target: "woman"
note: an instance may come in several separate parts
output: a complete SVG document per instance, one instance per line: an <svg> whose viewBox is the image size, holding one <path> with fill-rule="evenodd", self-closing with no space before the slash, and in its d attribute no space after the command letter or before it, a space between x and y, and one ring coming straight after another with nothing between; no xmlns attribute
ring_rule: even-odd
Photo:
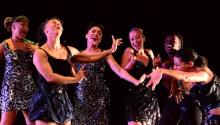
<svg viewBox="0 0 220 125"><path fill-rule="evenodd" d="M203 113L203 124L210 125L208 124L215 125L220 124L219 120L220 112L219 104L220 106L219 92L220 90L218 77L207 67L207 60L203 57L199 56L194 50L187 48L185 49L181 49L174 57L174 70L160 68L156 70L146 77L151 77L151 78L147 86L153 85L153 90L155 87L159 82L163 74L165 74L174 78L178 80L179 82L178 87L180 91L181 92L174 93L176 98L177 103L181 105L186 102L185 106L189 106L190 102L194 102L198 104L197 106L201 106ZM191 117L200 117L200 115L199 114L193 114L194 112L193 112ZM195 120L196 119L201 119L199 118L193 118L191 122ZM185 101L189 98L190 96L190 101ZM189 109L185 108L183 109L187 110ZM191 107L194 105L192 103ZM196 123L192 124L195 125ZM166 114L165 117L167 117Z"/></svg>
<svg viewBox="0 0 220 125"><path fill-rule="evenodd" d="M182 48L183 48L183 39L181 35L178 33L174 32L167 35L166 36L164 42L164 50L166 55L162 56L161 61L161 62L158 66L162 68L169 69L173 69L174 61L173 63L173 58L178 51ZM161 81L163 83L158 85L156 91L160 107L160 111L162 112L167 103L168 99L171 95L168 94L171 94L173 90L174 88L175 90L175 83L173 84L171 83L176 81L173 81L172 77L165 75L163 75L163 77ZM171 122L173 121L175 120L171 120Z"/></svg>
<svg viewBox="0 0 220 125"><path fill-rule="evenodd" d="M33 124L29 119L28 107L29 107L31 97L36 88L34 79L33 74L33 66L32 59L34 50L38 48L34 43L24 38L27 36L29 29L29 19L25 16L17 16L15 17L6 17L4 21L4 25L7 31L12 33L12 37L3 41L0 45L0 59L5 61L5 70L3 79L2 83L1 94L1 108L2 112L1 117L1 125L13 125L17 115L17 111L22 111L27 125L31 125Z"/></svg>
<svg viewBox="0 0 220 125"><path fill-rule="evenodd" d="M73 99L74 109L73 113L74 113L73 125L77 124L80 125L108 125L108 120L107 106L108 106L110 102L109 93L109 89L105 81L104 77L104 73L106 66L107 63L113 71L119 76L124 79L136 85L138 84L138 81L130 75L117 63L112 55L110 55L105 58L99 61L92 63L90 63L83 64L77 63L76 65L79 70L83 65L87 75L86 76L87 79L82 81L81 83L76 85L76 98ZM85 36L87 40L87 45L86 49L82 51L82 53L92 55L90 54L95 54L99 53L103 51L99 46L102 40L103 32L103 26L99 24L91 24L88 28L87 32Z"/></svg>
<svg viewBox="0 0 220 125"><path fill-rule="evenodd" d="M33 61L36 68L39 74L37 83L38 85L38 90L33 96L31 101L30 112L30 119L35 122L36 125L52 125L50 124L56 125L60 124L65 125L70 125L73 117L72 112L73 108L66 91L65 85L77 83L83 79L85 75L82 67L76 75L72 65L73 65L72 61L89 62L96 61L112 53L116 50L118 44L120 44L120 40L116 39L116 41L113 36L113 41L112 48L108 50L98 53L95 55L87 55L80 53L76 48L68 46L61 44L60 38L63 32L62 21L55 17L50 19L43 22L40 28L40 32L43 36L40 38L45 42L39 49L35 51Z"/></svg>
<svg viewBox="0 0 220 125"><path fill-rule="evenodd" d="M126 106L128 114L128 125L157 125L160 117L159 106L158 101L154 92L149 89L146 88L144 84L147 82L143 82L143 83L137 86L131 85L129 91L128 100ZM145 36L142 29L138 28L139 27L135 27L130 29L129 33L129 37L130 43L132 47L130 47L126 48L124 52L122 57L121 66L124 68L136 78L140 78L143 73L151 73L154 67L154 61L153 63L154 56L153 51L150 49L146 49L144 48Z"/></svg>

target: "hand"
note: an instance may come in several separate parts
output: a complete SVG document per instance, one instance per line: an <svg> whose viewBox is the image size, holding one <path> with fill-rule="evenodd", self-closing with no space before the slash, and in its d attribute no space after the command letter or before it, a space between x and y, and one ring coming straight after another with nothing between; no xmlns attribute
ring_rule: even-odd
<svg viewBox="0 0 220 125"><path fill-rule="evenodd" d="M144 81L146 78L146 74L143 74L138 81L139 82L135 85L138 85L143 82L144 82Z"/></svg>
<svg viewBox="0 0 220 125"><path fill-rule="evenodd" d="M76 76L78 80L78 83L81 83L81 81L86 80L86 71L84 69L85 65L83 65L77 73Z"/></svg>
<svg viewBox="0 0 220 125"><path fill-rule="evenodd" d="M112 43L111 52L114 53L117 49L118 46L122 44L122 38L115 39L114 35L112 35Z"/></svg>
<svg viewBox="0 0 220 125"><path fill-rule="evenodd" d="M156 70L154 71L148 75L146 75L147 78L151 78L150 79L147 85L145 86L147 87L152 86L152 90L155 90L157 84L159 84L159 83L162 78L162 73L158 70Z"/></svg>
<svg viewBox="0 0 220 125"><path fill-rule="evenodd" d="M131 49L128 54L129 58L129 60L135 62L137 58L134 53L134 51L135 50Z"/></svg>
<svg viewBox="0 0 220 125"><path fill-rule="evenodd" d="M209 110L209 114L214 115L220 115L220 107L215 107L217 108L212 108L214 109Z"/></svg>
<svg viewBox="0 0 220 125"><path fill-rule="evenodd" d="M183 89L181 88L176 88L174 89L175 88L171 89L170 93L168 98L175 97L175 102L176 100L177 104L181 102L184 98L183 93Z"/></svg>
<svg viewBox="0 0 220 125"><path fill-rule="evenodd" d="M180 90L175 94L175 99L178 105L178 103L179 103L184 99L183 92L184 91Z"/></svg>
<svg viewBox="0 0 220 125"><path fill-rule="evenodd" d="M39 48L38 43L34 45L35 44L29 43L25 43L25 45L28 51L32 51L33 52L37 49Z"/></svg>
<svg viewBox="0 0 220 125"><path fill-rule="evenodd" d="M154 61L155 66L159 66L161 62L161 59L159 54L153 58L153 63Z"/></svg>

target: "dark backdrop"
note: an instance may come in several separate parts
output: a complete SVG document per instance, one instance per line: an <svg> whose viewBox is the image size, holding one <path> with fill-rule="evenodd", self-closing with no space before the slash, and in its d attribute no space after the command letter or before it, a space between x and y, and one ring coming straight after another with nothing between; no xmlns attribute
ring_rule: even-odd
<svg viewBox="0 0 220 125"><path fill-rule="evenodd" d="M178 32L184 37L184 46L192 47L198 52L209 60L209 67L215 72L220 75L220 71L219 58L220 58L217 37L219 25L219 21L216 20L219 13L217 9L217 1L187 0L122 0L82 0L78 1L68 0L31 0L27 1L21 0L8 0L6 1L1 1L0 10L0 41L10 36L3 27L3 21L6 16L26 15L30 20L30 32L28 38L32 40L36 41L36 35L37 28L41 22L50 17L56 16L60 18L64 21L64 31L62 39L67 41L69 45L74 46L79 49L84 49L86 44L84 39L87 26L92 22L96 22L104 24L106 33L102 45L103 48L109 48L111 44L111 34L113 34L117 37L122 37L124 42L123 44L114 55L114 56L120 64L120 58L123 51L126 46L130 45L127 38L129 29L134 26L138 26L144 29L145 34L147 38L147 46L153 49L154 53L164 53L163 48L163 40L166 34L173 31ZM111 114L111 124L116 125L121 125L126 123L123 115L123 106L120 102L123 94L123 85L113 82L117 81L117 77L109 70L106 77L111 76L111 81L110 87L112 95L112 101L110 110Z"/></svg>

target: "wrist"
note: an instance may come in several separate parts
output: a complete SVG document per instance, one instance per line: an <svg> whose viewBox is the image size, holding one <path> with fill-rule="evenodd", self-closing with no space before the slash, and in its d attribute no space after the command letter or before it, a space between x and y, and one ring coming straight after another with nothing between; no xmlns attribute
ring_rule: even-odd
<svg viewBox="0 0 220 125"><path fill-rule="evenodd" d="M135 86L138 86L140 81L136 80L134 83Z"/></svg>
<svg viewBox="0 0 220 125"><path fill-rule="evenodd" d="M112 49L107 49L109 50L104 50L106 51L106 55L109 55L113 53Z"/></svg>

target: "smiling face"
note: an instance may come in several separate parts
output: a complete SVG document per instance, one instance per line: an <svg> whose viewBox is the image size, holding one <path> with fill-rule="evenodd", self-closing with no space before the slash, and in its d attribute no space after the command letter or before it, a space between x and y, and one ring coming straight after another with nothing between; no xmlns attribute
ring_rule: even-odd
<svg viewBox="0 0 220 125"><path fill-rule="evenodd" d="M46 24L44 27L44 32L46 35L47 36L53 35L58 36L60 37L63 31L63 28L61 22L57 19L50 19Z"/></svg>
<svg viewBox="0 0 220 125"><path fill-rule="evenodd" d="M91 27L88 31L86 35L87 43L88 46L93 46L98 47L98 46L100 43L102 39L102 29L101 28L97 26L92 26L94 27Z"/></svg>
<svg viewBox="0 0 220 125"><path fill-rule="evenodd" d="M143 48L145 39L143 34L142 33L142 32L137 29L138 30L131 30L129 33L129 39L132 47L137 51Z"/></svg>
<svg viewBox="0 0 220 125"><path fill-rule="evenodd" d="M185 71L189 70L189 64L187 62L183 62L180 57L178 57L174 56L173 61L174 59L174 70Z"/></svg>
<svg viewBox="0 0 220 125"><path fill-rule="evenodd" d="M167 36L165 40L164 46L165 50L168 55L172 55L176 53L180 48L181 50L182 43L181 39L176 35L170 35L172 36Z"/></svg>
<svg viewBox="0 0 220 125"><path fill-rule="evenodd" d="M12 29L11 27L12 33L13 35L20 39L24 39L27 35L29 30L29 26L28 22L14 22L12 25Z"/></svg>

